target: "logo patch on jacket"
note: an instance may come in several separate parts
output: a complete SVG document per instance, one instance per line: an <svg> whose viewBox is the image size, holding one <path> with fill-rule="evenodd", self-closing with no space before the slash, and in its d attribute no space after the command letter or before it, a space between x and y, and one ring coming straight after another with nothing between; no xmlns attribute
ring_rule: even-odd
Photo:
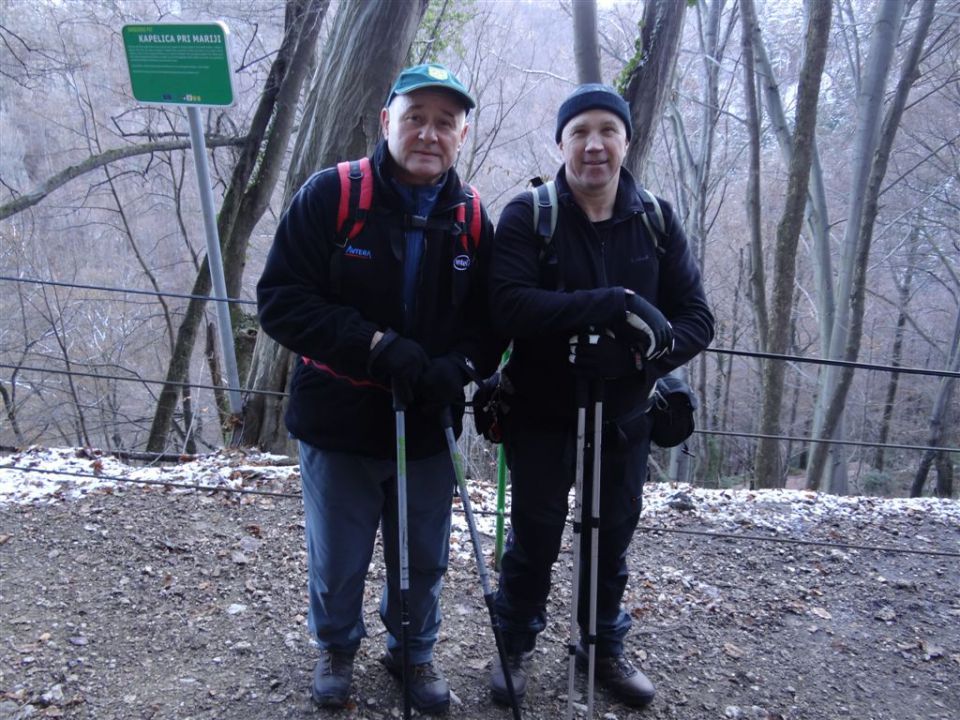
<svg viewBox="0 0 960 720"><path fill-rule="evenodd" d="M362 260L373 260L373 255L370 249L356 247L348 244L344 250L344 256Z"/></svg>
<svg viewBox="0 0 960 720"><path fill-rule="evenodd" d="M453 266L456 270L461 271L468 270L471 264L471 261L469 256L465 254L462 254L455 257L453 261Z"/></svg>

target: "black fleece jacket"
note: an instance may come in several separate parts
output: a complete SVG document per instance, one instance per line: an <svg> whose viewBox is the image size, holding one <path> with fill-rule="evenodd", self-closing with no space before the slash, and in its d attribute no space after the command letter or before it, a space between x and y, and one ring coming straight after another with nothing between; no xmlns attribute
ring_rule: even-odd
<svg viewBox="0 0 960 720"><path fill-rule="evenodd" d="M395 330L420 343L431 358L454 352L470 360L484 377L495 369L502 343L492 334L486 280L494 229L482 211L480 240L473 253L463 248L461 235L453 232L455 208L467 200L455 170L448 171L428 225L417 287L416 315L405 329L402 296L404 229L412 220L403 214L403 202L390 180L393 162L382 140L371 159L375 177L373 204L361 233L341 249L335 243L340 186L336 167L313 174L295 196L280 221L257 291L260 324L265 333L298 355L290 387L291 394L285 418L292 436L321 448L383 459L395 457L395 420L389 388L368 373L370 343L376 331ZM417 459L445 451L446 444L437 413L414 406L406 409L407 457ZM331 256L340 252L340 293L335 293L331 277ZM455 432L460 433L463 407L454 406Z"/></svg>
<svg viewBox="0 0 960 720"><path fill-rule="evenodd" d="M604 416L610 422L626 421L646 409L646 400L656 380L695 356L709 345L714 335L714 320L705 297L700 271L671 205L661 200L667 234L656 242L647 231L642 215L644 208L632 175L622 169L613 215L609 221L593 224L575 203L562 167L557 176L558 208L557 225L549 248L542 260L543 243L534 230L532 199L528 191L514 198L503 211L496 230L491 275L492 315L498 330L515 341L507 372L516 392L512 407L524 421L563 425L575 420L574 377L568 362L570 336L591 327L613 329L626 315L624 287L631 289L657 307L672 324L675 337L673 352L627 377L606 381Z"/></svg>

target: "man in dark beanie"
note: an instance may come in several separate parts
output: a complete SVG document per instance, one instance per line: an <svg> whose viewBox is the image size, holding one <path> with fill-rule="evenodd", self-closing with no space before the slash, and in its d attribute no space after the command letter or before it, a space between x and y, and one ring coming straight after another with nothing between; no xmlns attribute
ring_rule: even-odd
<svg viewBox="0 0 960 720"><path fill-rule="evenodd" d="M589 633L591 516L593 416L587 423L583 487L583 531L580 548L577 666L586 670L589 645L595 644L595 678L623 703L642 708L654 698L654 685L629 660L623 644L632 620L620 605L628 575L625 557L639 518L650 440L650 396L656 380L696 356L713 340L714 320L707 304L699 269L672 207L642 190L622 164L632 135L630 108L610 85L588 84L576 88L559 108L555 135L564 160L554 182L555 196L541 188L516 196L502 212L496 232L491 275L491 311L497 329L514 340L512 355L504 372L513 391L502 429L512 480L511 530L502 562L496 609L515 689L522 697L537 636L545 628L552 567L558 556L568 511L568 495L575 478L578 406L594 408L594 401L602 399L596 612L596 634ZM503 668L495 659L491 676L492 695L499 702L507 702Z"/></svg>

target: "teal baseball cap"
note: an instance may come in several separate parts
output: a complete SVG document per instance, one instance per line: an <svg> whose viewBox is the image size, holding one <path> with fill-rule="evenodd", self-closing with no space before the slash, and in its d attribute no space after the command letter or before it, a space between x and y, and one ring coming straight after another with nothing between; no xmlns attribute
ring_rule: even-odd
<svg viewBox="0 0 960 720"><path fill-rule="evenodd" d="M436 88L449 90L458 96L468 110L476 107L476 103L465 87L453 73L442 64L431 63L413 66L405 69L400 73L389 94L386 104L388 107L395 96L409 93L416 90L427 88Z"/></svg>

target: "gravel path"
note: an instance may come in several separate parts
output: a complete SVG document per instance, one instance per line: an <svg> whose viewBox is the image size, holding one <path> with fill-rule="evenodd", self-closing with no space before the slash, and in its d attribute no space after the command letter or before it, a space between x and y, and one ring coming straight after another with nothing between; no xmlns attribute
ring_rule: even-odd
<svg viewBox="0 0 960 720"><path fill-rule="evenodd" d="M399 717L399 688L377 661L385 637L375 610L383 578L380 559L374 561L367 583L368 638L358 655L352 703L343 711L323 712L312 705L308 689L315 656L305 630L305 558L302 546L302 514L298 500L131 487L118 490L107 487L80 498L44 504L0 505L0 718L228 718L236 720L302 718L382 719ZM769 719L954 720L960 716L960 582L957 558L751 541L642 530L635 538L631 580L624 603L636 622L628 645L636 660L658 685L657 701L643 713L629 711L598 690L597 718ZM491 705L486 683L494 648L467 534L454 533L451 567L444 593L445 620L437 655L455 693L450 718L509 720L509 711ZM960 545L960 523L924 512L890 513L881 521L856 513L807 519L802 530L804 540L848 541L871 546L909 545L954 553ZM566 548L557 567L551 624L539 643L523 718L561 719L566 703L566 639L570 551ZM658 525L692 531L717 530L716 524L680 502L654 516ZM732 532L757 535L765 529L742 518ZM296 491L296 480L275 481L275 489Z"/></svg>

